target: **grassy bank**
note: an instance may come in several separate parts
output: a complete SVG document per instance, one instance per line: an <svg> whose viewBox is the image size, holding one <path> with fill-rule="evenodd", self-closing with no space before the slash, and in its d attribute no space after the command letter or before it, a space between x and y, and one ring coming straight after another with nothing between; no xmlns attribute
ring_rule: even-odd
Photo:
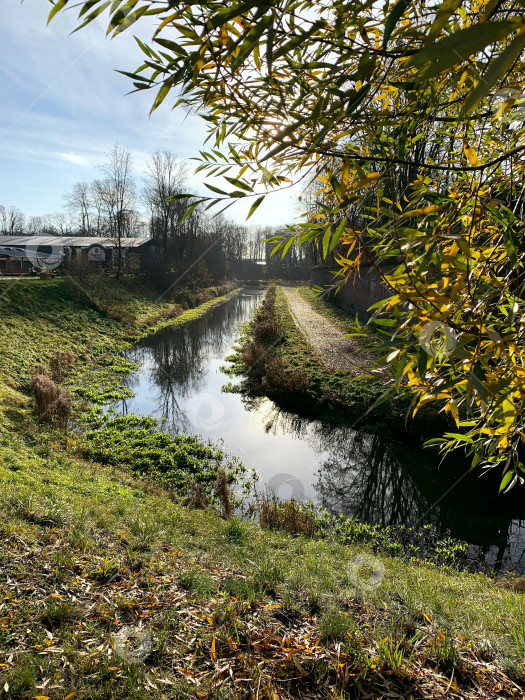
<svg viewBox="0 0 525 700"><path fill-rule="evenodd" d="M74 693L78 699L117 698L256 697L357 697L395 692L404 697L493 697L520 697L525 646L525 599L522 593L506 589L483 577L371 553L365 544L340 545L329 541L288 534L222 516L214 509L190 509L168 492L121 470L87 463L43 441L42 434L27 428L22 437L3 424L0 434L0 497L2 502L0 558L0 687L3 697L33 698L37 695L62 700Z"/></svg>
<svg viewBox="0 0 525 700"><path fill-rule="evenodd" d="M58 348L72 351L78 359L62 382L67 387L89 387L96 377L100 387L118 388L118 375L130 368L114 355L133 338L168 320L158 316L173 313L142 290L137 301L126 301L141 308L135 320L117 320L77 299L58 281L35 287L18 285L1 298L0 470L0 697L26 699L40 697L52 700L137 698L240 697L268 698L381 696L392 692L404 697L520 697L525 671L525 600L518 579L498 584L484 576L455 571L442 566L390 557L367 543L374 533L346 530L344 544L320 536L315 527L309 536L282 531L291 523L285 513L266 519L266 527L225 516L224 496L211 508L191 480L175 484L158 476L201 472L207 477L217 472L218 451L200 444L160 435L140 419L109 417L101 424L100 412L81 405L83 432L68 435L35 417L27 386L33 364L49 362Z"/></svg>
<svg viewBox="0 0 525 700"><path fill-rule="evenodd" d="M108 282L97 281L97 303L66 280L45 281L20 280L5 284L0 302L0 401L9 388L12 420L23 429L30 417L28 411L33 405L28 396L31 375L40 371L45 381L40 426L56 444L98 463L122 467L183 492L193 486L204 489L210 498L219 470L225 470L230 479L243 473L242 465L227 457L221 450L190 436L172 436L158 431L157 421L151 418L119 417L103 410L103 406L132 395L123 378L137 367L119 354L138 339L167 326L175 326L197 318L226 299L229 287L200 291L195 294L195 303L202 302L194 308L161 298L155 291L133 280L123 281L116 290ZM47 405L59 394L67 396L69 432L64 431L64 420L58 425Z"/></svg>
<svg viewBox="0 0 525 700"><path fill-rule="evenodd" d="M447 424L443 417L432 415L432 421L428 421L428 412L422 412L413 420L407 420L409 404L406 400L392 399L372 409L384 390L382 386L369 379L356 376L349 370L335 370L326 366L312 348L293 320L281 287L277 286L267 296L245 331L236 354L231 357L228 372L245 376L244 382L232 389L254 396L268 396L282 408L294 411L306 417L319 418L335 423L342 422L370 432L402 437L410 436L420 442L435 435ZM351 326L347 316L322 300L318 300L313 307L346 332L350 331ZM301 294L310 302L314 294L301 287Z"/></svg>
<svg viewBox="0 0 525 700"><path fill-rule="evenodd" d="M133 279L123 279L116 288L113 280L100 279L81 284L69 279L43 280L35 279L0 279L0 376L18 386L25 385L36 364L47 361L57 349L69 350L81 361L88 365L96 361L104 354L111 353L148 334L170 325L182 323L203 313L210 307L224 300L233 285L192 293L181 291L182 304L178 302L177 294L162 297L154 289ZM187 298L198 308L188 308Z"/></svg>

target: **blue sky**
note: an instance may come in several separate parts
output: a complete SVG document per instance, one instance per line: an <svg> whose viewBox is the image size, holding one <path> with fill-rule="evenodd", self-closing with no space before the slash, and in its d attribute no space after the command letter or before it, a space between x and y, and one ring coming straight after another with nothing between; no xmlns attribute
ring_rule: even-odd
<svg viewBox="0 0 525 700"><path fill-rule="evenodd" d="M97 168L114 142L127 146L132 153L138 178L142 173L148 154L156 150L170 150L183 160L197 155L205 137L205 129L199 117L188 115L181 109L172 111L166 103L149 118L148 114L153 95L147 92L127 95L132 83L114 69L134 70L141 62L141 53L130 33L107 41L102 19L70 37L77 13L72 10L57 16L46 28L46 19L51 5L44 0L1 0L0 44L3 48L0 66L0 88L2 97L0 113L0 204L18 207L28 215L39 215L63 210L63 195L76 181L88 181L101 175ZM296 215L295 195L284 192L267 198L249 224L273 225L290 223ZM249 206L241 203L228 209L228 215L243 222ZM191 191L205 193L199 176L193 176L190 166ZM140 37L148 38L150 27L141 26Z"/></svg>

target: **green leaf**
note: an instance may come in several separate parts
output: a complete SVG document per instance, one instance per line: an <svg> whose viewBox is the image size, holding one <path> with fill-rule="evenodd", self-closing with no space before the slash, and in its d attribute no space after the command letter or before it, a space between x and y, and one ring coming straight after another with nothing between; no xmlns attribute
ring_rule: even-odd
<svg viewBox="0 0 525 700"><path fill-rule="evenodd" d="M99 7L95 10L89 14L82 24L75 28L74 33L78 31L83 28L89 24L101 14L105 11L105 9L111 4L111 0L107 0L107 2L105 2Z"/></svg>
<svg viewBox="0 0 525 700"><path fill-rule="evenodd" d="M386 49L390 37L398 21L403 15L413 0L398 0L398 1L386 19L383 40L383 48Z"/></svg>
<svg viewBox="0 0 525 700"><path fill-rule="evenodd" d="M272 16L265 16L261 21L250 30L240 48L239 53L232 63L232 71L237 70L251 53L259 41L262 35L268 27L272 24L273 20Z"/></svg>
<svg viewBox="0 0 525 700"><path fill-rule="evenodd" d="M326 22L323 20L316 20L307 31L295 36L273 53L273 61L282 56L285 56L298 46L305 43L308 39L322 27L326 26Z"/></svg>
<svg viewBox="0 0 525 700"><path fill-rule="evenodd" d="M365 415L367 415L373 411L373 410L387 401L394 396L398 391L394 388L390 388L379 397L366 411Z"/></svg>
<svg viewBox="0 0 525 700"><path fill-rule="evenodd" d="M417 76L419 80L425 80L437 75L448 68L459 63L463 63L471 56L481 51L487 46L499 41L518 28L521 23L517 20L506 20L498 22L489 22L473 25L462 30L455 32L444 39L428 46L419 51L406 62L405 67L415 67L430 62L430 64L423 73Z"/></svg>
<svg viewBox="0 0 525 700"><path fill-rule="evenodd" d="M473 439L469 436L457 433L450 433L448 432L444 434L444 437L453 439L469 443L473 443Z"/></svg>
<svg viewBox="0 0 525 700"><path fill-rule="evenodd" d="M204 183L205 186L212 191L225 196L228 196L228 193L224 191L213 185L206 183Z"/></svg>
<svg viewBox="0 0 525 700"><path fill-rule="evenodd" d="M347 223L347 219L343 218L338 227L333 237L329 248L329 252L332 252L337 245L345 229Z"/></svg>
<svg viewBox="0 0 525 700"><path fill-rule="evenodd" d="M150 114L158 108L162 103L166 97L169 93L171 88L171 84L169 82L165 82L160 88L156 96L151 109Z"/></svg>
<svg viewBox="0 0 525 700"><path fill-rule="evenodd" d="M499 487L499 491L500 493L509 485L513 478L515 478L515 475L513 471L508 471L503 477Z"/></svg>
<svg viewBox="0 0 525 700"><path fill-rule="evenodd" d="M249 192L253 192L253 188L247 185L247 184L240 180L235 178L226 176L225 179L229 182L235 186L245 190Z"/></svg>
<svg viewBox="0 0 525 700"><path fill-rule="evenodd" d="M200 201L195 203L194 203L189 206L181 220L182 221L183 221L189 217L200 203Z"/></svg>
<svg viewBox="0 0 525 700"><path fill-rule="evenodd" d="M282 259L285 259L284 258L291 246L294 242L295 240L295 236L290 236L289 238L284 245L282 249Z"/></svg>
<svg viewBox="0 0 525 700"><path fill-rule="evenodd" d="M59 11L63 9L68 2L70 0L57 0L54 5L48 16L47 23L48 24Z"/></svg>
<svg viewBox="0 0 525 700"><path fill-rule="evenodd" d="M265 198L266 194L260 197L251 205L248 215L245 220L247 220L253 215Z"/></svg>
<svg viewBox="0 0 525 700"><path fill-rule="evenodd" d="M246 2L242 2L225 8L217 13L208 21L206 26L210 30L215 29L236 17L243 14L254 7L258 7L258 2L254 1L250 1Z"/></svg>
<svg viewBox="0 0 525 700"><path fill-rule="evenodd" d="M323 237L322 244L322 251L323 259L326 259L328 252L329 244L331 236L331 227L329 226L326 230Z"/></svg>
<svg viewBox="0 0 525 700"><path fill-rule="evenodd" d="M525 48L525 34L518 34L509 44L501 54L492 62L487 70L480 78L476 87L468 94L462 109L460 117L463 117L476 108L483 98L490 92L493 87L506 73L509 70Z"/></svg>

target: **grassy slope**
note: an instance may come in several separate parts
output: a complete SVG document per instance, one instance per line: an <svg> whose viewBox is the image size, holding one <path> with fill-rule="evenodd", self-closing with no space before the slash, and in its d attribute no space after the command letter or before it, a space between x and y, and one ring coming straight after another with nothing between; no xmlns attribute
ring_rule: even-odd
<svg viewBox="0 0 525 700"><path fill-rule="evenodd" d="M357 555L370 554L363 546L346 546L264 530L252 524L222 518L213 510L186 509L171 494L127 472L82 461L75 453L64 451L62 438L35 422L28 397L18 389L27 376L26 363L39 361L64 342L85 351L85 340L95 338L91 353L121 342L122 328L91 310L74 306L50 293L38 302L38 292L29 292L31 305L2 301L2 317L10 320L2 329L0 403L0 697L63 699L73 692L78 700L97 698L225 697L241 693L248 685L262 697L297 697L314 687L321 698L338 693L358 696L362 687L380 696L387 682L403 696L434 697L459 685L455 697L491 697L497 681L504 697L520 697L514 684L524 672L525 607L523 594L504 589L484 577L378 556L371 561L376 571L385 570L378 588L368 588L366 569L356 576ZM114 651L111 637L124 626L143 627L151 637L154 647L145 664L129 664ZM36 323L40 332L21 335L21 326ZM496 663L512 675L514 682L495 669ZM20 361L15 349L26 354Z"/></svg>

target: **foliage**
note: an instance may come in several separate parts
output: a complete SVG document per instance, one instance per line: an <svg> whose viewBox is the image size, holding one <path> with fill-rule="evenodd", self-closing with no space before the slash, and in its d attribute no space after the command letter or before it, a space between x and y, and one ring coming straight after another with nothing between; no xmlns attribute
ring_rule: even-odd
<svg viewBox="0 0 525 700"><path fill-rule="evenodd" d="M153 15L157 26L150 46L138 41L146 62L134 73L126 72L137 90L156 89L153 111L176 89L180 97L176 103L200 110L209 127L211 146L202 154L201 170L225 178L225 189L208 184L213 196L201 200L230 206L236 199L253 197L252 214L270 190L304 178L316 177L324 198L303 223L275 243L284 255L294 242L316 242L325 258L333 252L339 264L341 282L354 272L363 256L379 269L393 294L378 312L392 373L392 389L411 394L414 411L428 402L439 401L463 432L444 436L444 448L466 447L473 464L503 469L502 490L517 483L525 469L519 458L524 410L523 279L523 156L525 131L523 127L525 22L519 1L456 0L427 7L424 2L387 1L381 8L372 0L337 1L288 0L266 3L250 0L226 7L216 0L194 3L148 0L132 2L112 2L108 33L115 36L138 20ZM418 336L430 322L445 324L457 340L453 354L429 356L419 345ZM91 0L80 5L81 27L100 15L109 3ZM49 17L67 7L69 0L57 0ZM386 274L383 266L394 264L396 269Z"/></svg>

